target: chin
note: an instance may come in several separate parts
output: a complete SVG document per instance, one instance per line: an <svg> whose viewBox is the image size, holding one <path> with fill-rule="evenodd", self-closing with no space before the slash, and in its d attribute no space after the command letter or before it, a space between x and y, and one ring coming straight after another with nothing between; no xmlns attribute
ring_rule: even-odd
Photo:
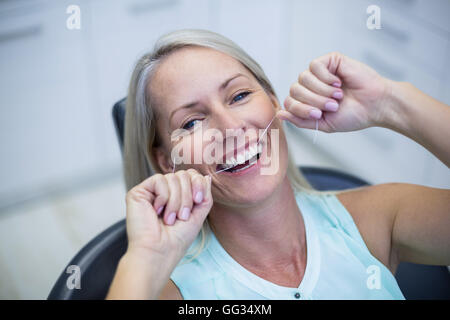
<svg viewBox="0 0 450 320"><path fill-rule="evenodd" d="M276 174L270 175L261 175L257 169L254 175L250 173L247 175L243 175L238 178L238 177L232 181L228 181L227 186L229 186L230 193L227 198L227 202L232 202L239 206L245 207L246 206L252 206L262 202L275 193L277 189L281 187L285 177L287 168L286 165L282 166L280 164L280 167ZM230 179L233 177L227 177Z"/></svg>

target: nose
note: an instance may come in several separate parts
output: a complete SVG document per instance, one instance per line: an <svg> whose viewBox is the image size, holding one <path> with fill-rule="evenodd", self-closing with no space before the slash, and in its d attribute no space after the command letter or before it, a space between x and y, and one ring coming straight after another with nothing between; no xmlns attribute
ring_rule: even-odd
<svg viewBox="0 0 450 320"><path fill-rule="evenodd" d="M216 117L215 124L217 125L214 127L221 131L223 137L226 141L229 138L236 137L242 135L247 129L246 121L240 117L236 112L227 108L222 108L217 112Z"/></svg>

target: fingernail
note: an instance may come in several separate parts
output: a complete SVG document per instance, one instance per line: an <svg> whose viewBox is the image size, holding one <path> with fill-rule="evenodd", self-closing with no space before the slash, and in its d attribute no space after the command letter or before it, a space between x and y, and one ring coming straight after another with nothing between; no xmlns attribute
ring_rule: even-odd
<svg viewBox="0 0 450 320"><path fill-rule="evenodd" d="M169 225L173 225L175 221L176 217L176 213L174 212L172 212L168 215L167 220L167 224Z"/></svg>
<svg viewBox="0 0 450 320"><path fill-rule="evenodd" d="M341 91L335 91L332 95L333 98L338 99L342 99L343 97L343 92Z"/></svg>
<svg viewBox="0 0 450 320"><path fill-rule="evenodd" d="M322 112L320 110L316 109L312 109L309 113L310 117L316 119L320 119L322 114Z"/></svg>
<svg viewBox="0 0 450 320"><path fill-rule="evenodd" d="M190 213L190 209L188 207L184 207L181 213L181 217L179 217L183 220L187 221L189 217Z"/></svg>
<svg viewBox="0 0 450 320"><path fill-rule="evenodd" d="M157 215L159 215L162 211L164 206L163 206L159 207L159 209L157 211Z"/></svg>
<svg viewBox="0 0 450 320"><path fill-rule="evenodd" d="M203 192L199 191L201 192L197 192L197 194L195 196L194 201L197 203L201 203L203 199Z"/></svg>
<svg viewBox="0 0 450 320"><path fill-rule="evenodd" d="M328 101L325 105L325 109L328 111L337 111L337 110L339 106L336 102L330 101Z"/></svg>
<svg viewBox="0 0 450 320"><path fill-rule="evenodd" d="M336 82L332 84L332 86L340 88L338 87L341 87L341 84L338 82Z"/></svg>

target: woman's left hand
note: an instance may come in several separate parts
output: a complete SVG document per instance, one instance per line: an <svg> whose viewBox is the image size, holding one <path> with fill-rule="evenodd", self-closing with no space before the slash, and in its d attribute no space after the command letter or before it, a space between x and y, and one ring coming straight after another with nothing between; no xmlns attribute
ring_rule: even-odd
<svg viewBox="0 0 450 320"><path fill-rule="evenodd" d="M382 126L383 122L390 113L388 99L391 81L380 76L376 71L364 64L341 54L334 52L318 58L311 62L309 68L300 74L298 80L290 87L290 94L284 102L285 110L278 111L277 116L284 120L289 120L298 127L314 129L318 119L318 129L325 132L341 132L358 130L377 125Z"/></svg>

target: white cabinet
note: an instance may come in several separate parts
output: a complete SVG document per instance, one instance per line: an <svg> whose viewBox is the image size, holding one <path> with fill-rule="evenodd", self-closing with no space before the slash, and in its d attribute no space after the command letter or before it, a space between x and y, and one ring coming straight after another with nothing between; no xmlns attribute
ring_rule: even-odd
<svg viewBox="0 0 450 320"><path fill-rule="evenodd" d="M80 174L92 171L100 165L99 147L101 142L97 138L90 100L88 60L83 32L69 32L65 26L65 6L59 2L48 3L43 1L28 2L16 7L1 7L0 32L0 94L2 98L0 112L0 140L2 158L0 172L0 201L2 205L28 198L34 195L48 192L57 181L62 185L69 185L73 182L72 178Z"/></svg>

